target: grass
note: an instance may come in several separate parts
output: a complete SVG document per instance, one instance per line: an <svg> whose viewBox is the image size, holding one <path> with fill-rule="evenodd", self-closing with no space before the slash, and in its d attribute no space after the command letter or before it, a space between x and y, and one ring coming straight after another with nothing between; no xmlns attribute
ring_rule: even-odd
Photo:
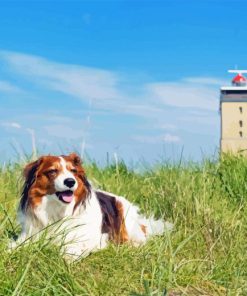
<svg viewBox="0 0 247 296"><path fill-rule="evenodd" d="M10 164L0 169L0 275L0 295L134 295L167 295L171 296L186 295L247 295L247 158L226 156L220 162L206 161L202 164L160 164L141 173L136 173L128 168L122 163L101 168L93 163L86 166L88 177L101 188L124 196L138 204L144 213L153 214L175 223L175 229L172 233L152 239L144 247L136 248L126 245L110 245L107 249L94 254L78 262L70 264L66 263L54 246L41 241L18 249L10 254L7 250L8 238L19 233L19 228L16 222L16 205L18 201L22 184L21 173L22 168L20 164Z"/></svg>

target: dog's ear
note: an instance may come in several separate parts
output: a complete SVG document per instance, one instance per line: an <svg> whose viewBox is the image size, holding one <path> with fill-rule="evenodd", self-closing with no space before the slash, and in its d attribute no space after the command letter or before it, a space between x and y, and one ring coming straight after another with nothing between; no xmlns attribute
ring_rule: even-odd
<svg viewBox="0 0 247 296"><path fill-rule="evenodd" d="M25 178L25 180L21 196L20 203L20 207L23 212L27 209L28 201L29 190L34 183L36 179L36 173L39 167L43 160L43 157L41 157L41 158L26 165L26 166L24 169L23 174Z"/></svg>
<svg viewBox="0 0 247 296"><path fill-rule="evenodd" d="M82 161L80 157L75 153L72 153L68 155L68 158L71 159L72 163L76 166L82 165Z"/></svg>
<svg viewBox="0 0 247 296"><path fill-rule="evenodd" d="M43 161L43 157L40 157L38 160L28 163L25 167L23 171L23 174L27 183L28 179L29 180L33 179L35 176L35 174L38 168L42 162Z"/></svg>

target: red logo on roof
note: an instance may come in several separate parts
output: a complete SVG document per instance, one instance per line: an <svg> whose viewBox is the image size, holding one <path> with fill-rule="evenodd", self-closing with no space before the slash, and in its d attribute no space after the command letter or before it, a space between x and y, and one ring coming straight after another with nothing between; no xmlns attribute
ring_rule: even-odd
<svg viewBox="0 0 247 296"><path fill-rule="evenodd" d="M235 86L246 86L247 79L243 76L241 72L237 72L239 73L232 79L232 84Z"/></svg>
<svg viewBox="0 0 247 296"><path fill-rule="evenodd" d="M247 81L245 77L241 74L238 74L233 78L232 83L237 83L246 82Z"/></svg>

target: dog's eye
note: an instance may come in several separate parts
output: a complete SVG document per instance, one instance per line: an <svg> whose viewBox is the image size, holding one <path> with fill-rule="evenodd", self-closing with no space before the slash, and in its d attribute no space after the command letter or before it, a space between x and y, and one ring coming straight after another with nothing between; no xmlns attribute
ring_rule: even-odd
<svg viewBox="0 0 247 296"><path fill-rule="evenodd" d="M56 175L58 171L57 169L51 169L46 172L48 175Z"/></svg>
<svg viewBox="0 0 247 296"><path fill-rule="evenodd" d="M74 168L72 169L71 170L72 173L77 173L77 169Z"/></svg>

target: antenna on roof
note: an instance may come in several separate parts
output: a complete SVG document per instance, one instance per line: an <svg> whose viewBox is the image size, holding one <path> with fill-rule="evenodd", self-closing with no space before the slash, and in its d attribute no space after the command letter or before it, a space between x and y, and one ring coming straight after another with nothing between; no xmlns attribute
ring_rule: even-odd
<svg viewBox="0 0 247 296"><path fill-rule="evenodd" d="M240 70L237 69L233 70L228 70L229 73L239 73L237 74L247 73L247 70Z"/></svg>

